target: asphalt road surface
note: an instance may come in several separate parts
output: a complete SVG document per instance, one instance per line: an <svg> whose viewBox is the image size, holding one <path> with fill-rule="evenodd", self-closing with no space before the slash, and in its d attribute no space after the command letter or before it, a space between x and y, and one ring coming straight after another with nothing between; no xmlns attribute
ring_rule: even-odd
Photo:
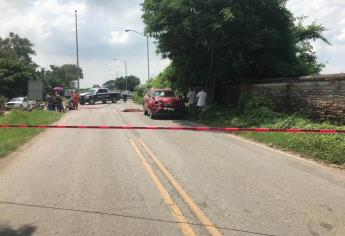
<svg viewBox="0 0 345 236"><path fill-rule="evenodd" d="M51 129L45 131L0 163L0 235L181 235L345 235L345 176L344 171L329 168L260 146L223 133L150 130L100 130L78 129ZM81 106L80 110L68 112L58 123L69 125L133 125L137 126L156 125L194 125L184 120L151 120L140 112L121 112L126 108L138 108L131 102L125 103L120 102L116 104L102 104Z"/></svg>

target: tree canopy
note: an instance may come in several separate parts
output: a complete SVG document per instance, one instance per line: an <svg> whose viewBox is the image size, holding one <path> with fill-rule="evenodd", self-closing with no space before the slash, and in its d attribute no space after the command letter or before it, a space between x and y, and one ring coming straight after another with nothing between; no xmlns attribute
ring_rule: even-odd
<svg viewBox="0 0 345 236"><path fill-rule="evenodd" d="M50 69L46 70L42 69L39 73L40 74L39 78L43 81L45 93L49 93L51 92L53 87L59 86L70 89L76 89L77 71L77 66L74 64L65 64L61 66L51 65L50 64ZM80 66L78 70L79 74L79 78L83 80L83 72Z"/></svg>
<svg viewBox="0 0 345 236"><path fill-rule="evenodd" d="M19 37L18 34L10 33L8 37L3 39L0 36L0 94L1 94L7 97L19 96L23 96L27 94L27 83L29 79L33 79L37 78L36 70L37 66L32 60L32 56L36 54L32 47L33 46L28 39Z"/></svg>
<svg viewBox="0 0 345 236"><path fill-rule="evenodd" d="M143 9L143 20L146 25L145 32L157 40L157 52L172 61L170 68L174 76L170 79L177 87L184 88L194 84L203 85L208 89L211 102L214 98L216 88L221 86L225 83L254 80L259 80L264 78L316 74L322 70L323 65L317 62L317 58L310 41L320 39L328 43L323 35L324 27L315 23L304 27L302 20L297 20L286 7L286 0L190 0L145 0L142 5Z"/></svg>
<svg viewBox="0 0 345 236"><path fill-rule="evenodd" d="M75 83L77 76L77 72L76 65L72 64L67 64L60 66L51 65L48 70L42 69L38 71L38 65L32 60L32 56L37 54L33 49L33 45L27 38L22 38L18 35L11 32L7 38L0 38L0 95L10 98L18 96L26 96L28 91L28 80L42 80L44 87L45 93L50 93L54 86L62 86L68 88L75 88ZM83 73L81 68L79 68L79 78L83 79Z"/></svg>
<svg viewBox="0 0 345 236"><path fill-rule="evenodd" d="M126 77L122 77L117 78L114 80L110 80L104 83L103 86L104 87L108 88L110 90L125 90L126 88L126 79L127 77L127 88L129 91L133 91L135 87L137 87L140 83L140 79L137 77L133 75L130 75Z"/></svg>

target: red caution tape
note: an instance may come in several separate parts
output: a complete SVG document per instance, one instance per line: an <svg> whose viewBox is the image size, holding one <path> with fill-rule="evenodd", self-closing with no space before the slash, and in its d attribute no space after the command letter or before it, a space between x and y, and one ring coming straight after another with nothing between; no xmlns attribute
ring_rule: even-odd
<svg viewBox="0 0 345 236"><path fill-rule="evenodd" d="M180 126L169 126L171 127L163 126L132 126L128 125L122 126L101 126L79 125L37 125L15 124L17 125L1 124L0 128L37 128L46 129L50 128L63 129L123 129L121 130L129 129L134 130L132 129L141 130L176 130L199 131L225 132L257 132L261 133L266 132L275 132L298 133L310 133L333 134L345 134L345 130L325 129L318 130L308 129L298 129L294 128L288 129L259 128L235 128L229 127L231 128L213 127L202 127Z"/></svg>

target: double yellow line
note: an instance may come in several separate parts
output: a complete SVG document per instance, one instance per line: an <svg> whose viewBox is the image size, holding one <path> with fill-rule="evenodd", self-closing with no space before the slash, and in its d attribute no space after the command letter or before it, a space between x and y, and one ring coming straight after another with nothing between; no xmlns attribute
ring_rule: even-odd
<svg viewBox="0 0 345 236"><path fill-rule="evenodd" d="M205 214L176 180L172 175L162 163L154 154L148 146L140 139L138 139L139 144L143 147L145 151L148 155L154 162L165 177L175 189L189 207L193 213L200 221L205 227L211 235L216 236L222 235L221 233L215 225ZM169 207L170 211L177 221L179 226L181 230L184 235L196 235L190 224L186 219L181 210L173 200L168 192L161 182L151 166L144 156L140 149L138 144L132 139L130 139L131 144L138 156L141 160L143 164L145 169L156 186L159 191L165 202Z"/></svg>

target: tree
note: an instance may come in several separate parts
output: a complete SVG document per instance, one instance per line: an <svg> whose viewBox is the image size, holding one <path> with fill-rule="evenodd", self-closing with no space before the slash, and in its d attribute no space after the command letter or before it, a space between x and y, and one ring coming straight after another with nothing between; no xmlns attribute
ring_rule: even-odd
<svg viewBox="0 0 345 236"><path fill-rule="evenodd" d="M163 88L161 89L167 88L171 88L174 86L172 82L174 78L174 73L173 69L171 65L169 65L169 66L165 68L163 72L162 72L157 76L147 81L145 85L146 89L147 90L151 88Z"/></svg>
<svg viewBox="0 0 345 236"><path fill-rule="evenodd" d="M117 90L116 83L116 79L112 80L109 80L105 82L102 86L108 89L109 90Z"/></svg>
<svg viewBox="0 0 345 236"><path fill-rule="evenodd" d="M306 74L312 71L316 72L320 66L313 55L311 45L307 43L310 38L315 39L323 38L322 34L325 28L320 27L296 27L294 17L286 7L286 0L178 0L145 0L143 4L143 20L146 25L145 32L157 40L158 52L172 61L170 66L175 75L171 80L178 88L185 88L193 84L204 84L208 89L210 100L214 101L216 88L232 81L255 80L269 77L292 76ZM297 37L306 35L310 37Z"/></svg>
<svg viewBox="0 0 345 236"><path fill-rule="evenodd" d="M27 94L27 87L29 79L37 79L37 75L36 70L37 66L32 60L32 55L35 55L35 51L32 48L32 43L28 39L19 37L18 34L10 33L8 37L3 39L0 36L0 93L7 97L26 96Z"/></svg>
<svg viewBox="0 0 345 236"><path fill-rule="evenodd" d="M113 89L121 90L125 90L126 88L126 77L127 79L127 88L129 91L133 91L135 87L137 87L140 83L140 79L137 77L133 75L129 75L131 76L124 77L120 77L115 79L115 82L114 80L110 80L104 83L103 86L104 87L108 88L110 90L115 90Z"/></svg>
<svg viewBox="0 0 345 236"><path fill-rule="evenodd" d="M296 19L297 23L294 27L293 30L296 39L297 59L298 64L296 66L296 70L298 74L307 75L319 74L325 66L325 65L317 61L317 57L312 45L311 46L310 40L315 41L319 39L326 43L326 44L331 45L331 44L323 35L325 28L321 25L320 25L315 22L309 25L305 26L303 24L303 20L307 17L300 17Z"/></svg>
<svg viewBox="0 0 345 236"><path fill-rule="evenodd" d="M53 87L60 86L70 89L76 89L77 72L77 68L76 65L72 64L65 64L61 66L51 65L50 66L50 70L42 70L39 72L40 76L39 76L42 81L43 81L45 93L50 93ZM81 68L79 66L78 70L80 79L83 79L83 72Z"/></svg>

